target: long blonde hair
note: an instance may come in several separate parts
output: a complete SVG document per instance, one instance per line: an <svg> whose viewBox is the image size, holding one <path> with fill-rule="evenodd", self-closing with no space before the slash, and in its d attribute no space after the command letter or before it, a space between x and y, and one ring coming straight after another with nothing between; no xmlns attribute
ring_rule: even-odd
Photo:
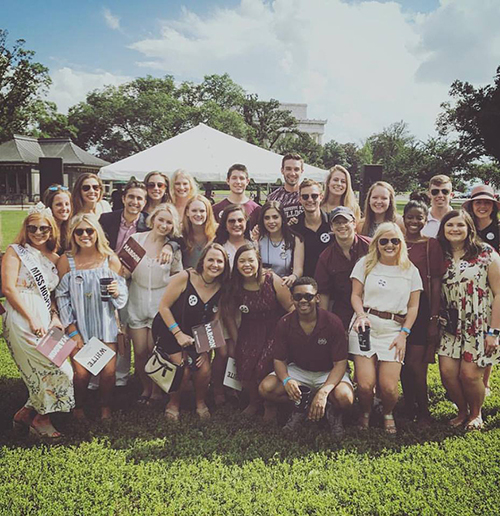
<svg viewBox="0 0 500 516"><path fill-rule="evenodd" d="M169 184L170 196L173 204L175 205L177 201L175 190L175 182L179 177L183 177L189 181L190 187L190 199L191 199L198 194L198 187L195 180L194 180L193 176L186 171L182 169L178 169L173 174Z"/></svg>
<svg viewBox="0 0 500 516"><path fill-rule="evenodd" d="M395 192L392 185L384 181L378 181L373 183L369 189L366 197L364 211L364 217L362 229L360 233L363 235L368 235L372 224L374 220L374 214L370 206L370 201L373 190L377 187L385 188L389 193L389 205L387 210L384 215L384 222L396 222L396 216L397 214L395 196Z"/></svg>
<svg viewBox="0 0 500 516"><path fill-rule="evenodd" d="M30 242L27 229L27 226L36 221L46 221L48 225L51 229L49 238L45 244L48 250L53 251L57 251L59 244L59 229L49 209L31 213L24 219L20 230L13 242L15 244L23 246Z"/></svg>
<svg viewBox="0 0 500 516"><path fill-rule="evenodd" d="M321 203L321 206L327 206L330 194L329 185L332 177L335 172L340 172L345 175L346 183L346 190L341 197L341 205L349 208L353 211L357 223L361 217L361 211L352 187L352 183L350 173L342 165L335 165L330 170L324 184L324 197Z"/></svg>
<svg viewBox="0 0 500 516"><path fill-rule="evenodd" d="M394 222L385 222L380 224L377 229L369 246L369 249L365 260L365 278L370 273L380 260L380 252L378 247L378 243L383 234L392 231L396 233L401 242L399 246L399 251L397 256L396 265L403 269L407 269L411 266L411 262L409 258L406 243L401 228Z"/></svg>
<svg viewBox="0 0 500 516"><path fill-rule="evenodd" d="M96 250L102 257L111 256L115 254L109 245L108 241L96 215L87 213L81 213L74 216L71 220L68 233L69 247L69 251L72 256L76 256L80 250L80 246L77 245L74 236L75 230L80 223L85 222L95 229L97 234L96 245Z"/></svg>
<svg viewBox="0 0 500 516"><path fill-rule="evenodd" d="M146 225L150 228L153 228L153 223L157 215L160 211L165 211L171 215L173 224L173 228L171 234L167 236L170 238L177 238L182 235L181 226L179 216L177 210L173 204L169 203L162 203L157 206L149 215L146 221Z"/></svg>
<svg viewBox="0 0 500 516"><path fill-rule="evenodd" d="M185 243L189 251L193 249L195 244L194 237L193 226L188 216L190 205L196 201L200 201L206 207L207 215L206 221L204 225L204 230L208 243L212 242L216 234L217 226L213 212L212 205L205 196L198 194L189 200L185 207L182 226L182 231Z"/></svg>

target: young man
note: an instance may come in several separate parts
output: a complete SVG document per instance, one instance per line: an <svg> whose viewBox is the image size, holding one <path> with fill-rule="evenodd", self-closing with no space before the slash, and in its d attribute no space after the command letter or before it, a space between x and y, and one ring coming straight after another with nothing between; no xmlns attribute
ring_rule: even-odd
<svg viewBox="0 0 500 516"><path fill-rule="evenodd" d="M288 403L291 399L296 405L301 399L299 384L311 388L311 399L308 412L294 411L283 430L293 432L307 418L313 421L318 421L326 414L332 435L339 438L343 436L342 410L352 405L354 398L353 387L346 369L348 353L346 334L338 317L331 313L318 307L319 299L316 281L312 278L301 277L292 285L291 289L295 310L282 318L277 324L273 351L275 372L267 376L260 384L259 391L262 397L271 402L278 403Z"/></svg>
<svg viewBox="0 0 500 516"><path fill-rule="evenodd" d="M330 213L329 219L333 237L329 246L320 256L316 267L315 278L318 283L318 290L320 297L320 308L329 309L330 301L334 301L331 311L340 318L347 332L353 313L351 302L352 286L350 276L353 268L358 259L367 254L371 238L355 234L356 221L353 211L349 207L339 206Z"/></svg>
<svg viewBox="0 0 500 516"><path fill-rule="evenodd" d="M430 179L429 186L429 193L431 201L431 208L428 215L428 220L422 231L422 235L432 238L436 238L442 218L452 209L450 204L452 196L452 186L451 179L445 175L436 175Z"/></svg>
<svg viewBox="0 0 500 516"><path fill-rule="evenodd" d="M317 262L321 253L326 249L329 244L331 239L330 228L327 215L320 208L320 204L323 197L323 189L321 184L313 180L306 179L301 184L299 188L299 201L304 211L297 217L297 224L291 226L291 228L303 237L305 250L303 274L305 276L314 277Z"/></svg>
<svg viewBox="0 0 500 516"><path fill-rule="evenodd" d="M228 169L226 181L230 189L230 193L227 198L213 205L213 210L215 218L219 223L223 211L226 207L232 204L243 206L250 220L251 228L256 223L260 209L260 206L246 196L246 189L250 181L247 169L244 164L234 164Z"/></svg>
<svg viewBox="0 0 500 516"><path fill-rule="evenodd" d="M303 158L298 154L286 154L283 158L281 172L283 176L285 184L279 188L270 193L267 198L268 201L272 200L279 201L283 207L288 221L293 218L298 216L303 210L299 200L299 187L300 181L303 171Z"/></svg>

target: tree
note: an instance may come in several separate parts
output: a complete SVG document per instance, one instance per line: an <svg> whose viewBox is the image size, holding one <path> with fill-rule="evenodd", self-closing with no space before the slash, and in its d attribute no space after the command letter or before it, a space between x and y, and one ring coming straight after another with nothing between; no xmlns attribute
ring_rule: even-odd
<svg viewBox="0 0 500 516"><path fill-rule="evenodd" d="M68 117L61 113L57 112L57 107L55 103L51 102L42 102L37 117L37 128L32 132L35 136L44 138L55 137L68 137L74 140L77 138L77 129L73 125L69 124Z"/></svg>
<svg viewBox="0 0 500 516"><path fill-rule="evenodd" d="M460 145L463 151L468 154L471 159L485 156L493 158L500 163L500 67L498 67L493 85L477 88L467 82L455 81L452 85L449 93L455 102L445 102L441 106L445 111L438 117L437 125L441 134L446 135L453 131L458 132Z"/></svg>
<svg viewBox="0 0 500 516"><path fill-rule="evenodd" d="M42 97L51 83L47 68L34 60L35 52L24 48L25 40L18 39L10 50L7 45L8 32L0 28L0 142L10 139L14 133L29 133L36 122L36 115L40 109L40 103L43 103Z"/></svg>
<svg viewBox="0 0 500 516"><path fill-rule="evenodd" d="M285 135L277 141L275 151L281 154L285 154L291 152L300 154L306 163L322 168L324 168L322 157L323 155L323 147L314 141L312 137L306 133L300 132L297 134L293 134Z"/></svg>

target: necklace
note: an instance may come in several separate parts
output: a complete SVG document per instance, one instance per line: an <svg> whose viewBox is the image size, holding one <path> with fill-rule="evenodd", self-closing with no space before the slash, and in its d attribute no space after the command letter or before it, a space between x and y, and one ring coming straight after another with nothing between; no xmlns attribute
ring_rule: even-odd
<svg viewBox="0 0 500 516"><path fill-rule="evenodd" d="M204 278L202 273L200 273L200 275L205 285L210 285L214 283L217 279L218 278L214 278L211 282L206 281Z"/></svg>
<svg viewBox="0 0 500 516"><path fill-rule="evenodd" d="M271 244L274 248L279 248L283 243L283 238L275 245L272 239L271 238L270 236L269 239L269 240Z"/></svg>

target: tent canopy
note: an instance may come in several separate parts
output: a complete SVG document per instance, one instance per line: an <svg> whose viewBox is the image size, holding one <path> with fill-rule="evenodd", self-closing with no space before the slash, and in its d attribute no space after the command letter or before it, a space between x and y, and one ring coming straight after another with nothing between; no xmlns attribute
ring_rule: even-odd
<svg viewBox="0 0 500 516"><path fill-rule="evenodd" d="M281 177L281 164L282 156L211 128L204 124L199 125L153 147L100 169L99 176L105 180L128 181L132 175L139 179L144 179L147 174L152 171L159 171L171 176L176 169L183 169L190 173L200 182L225 182L227 171L232 164L241 163L247 167L250 177L257 183L272 183ZM327 171L305 164L303 177L321 181L326 178Z"/></svg>

